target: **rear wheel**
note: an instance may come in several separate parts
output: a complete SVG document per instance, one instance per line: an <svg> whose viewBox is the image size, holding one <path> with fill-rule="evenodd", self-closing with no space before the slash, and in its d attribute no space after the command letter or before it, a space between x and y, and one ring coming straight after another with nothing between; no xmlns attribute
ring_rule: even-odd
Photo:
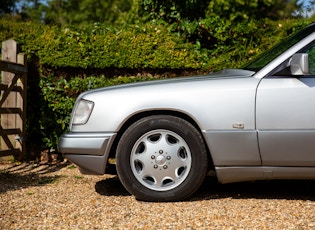
<svg viewBox="0 0 315 230"><path fill-rule="evenodd" d="M207 171L207 155L205 145L201 135L196 128L186 121L173 116L157 115L141 119L129 127L123 135L118 145L116 157L116 162L117 172L120 179L125 188L139 200L154 201L169 201L182 200L187 198L195 192L203 181Z"/></svg>

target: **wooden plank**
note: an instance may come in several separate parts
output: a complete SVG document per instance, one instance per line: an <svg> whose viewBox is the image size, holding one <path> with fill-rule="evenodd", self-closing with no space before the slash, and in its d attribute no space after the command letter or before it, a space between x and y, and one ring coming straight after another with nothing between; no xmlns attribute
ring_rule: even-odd
<svg viewBox="0 0 315 230"><path fill-rule="evenodd" d="M2 143L1 148L3 150L10 150L15 149L15 146L13 144L15 140L15 136L13 135L8 135L6 136L2 136L3 143L2 141L1 145Z"/></svg>
<svg viewBox="0 0 315 230"><path fill-rule="evenodd" d="M0 69L3 71L12 73L16 74L20 74L27 73L27 67L20 64L13 63L8 61L0 61Z"/></svg>
<svg viewBox="0 0 315 230"><path fill-rule="evenodd" d="M26 149L25 148L25 141L23 141L25 134L26 120L27 73L27 62L24 54L17 54L17 43L13 40L9 40L2 43L2 59L0 62L0 68L2 76L0 87L1 93L0 106L1 124L0 128L1 146L0 156L14 155L16 159L20 160L24 158Z"/></svg>
<svg viewBox="0 0 315 230"><path fill-rule="evenodd" d="M17 92L22 93L22 89L21 86L12 86L10 90L14 92ZM8 85L0 84L0 91L4 91L8 89L10 87Z"/></svg>
<svg viewBox="0 0 315 230"><path fill-rule="evenodd" d="M13 134L19 135L21 134L21 130L19 129L3 129L1 130L0 131L0 136L15 135Z"/></svg>
<svg viewBox="0 0 315 230"><path fill-rule="evenodd" d="M17 156L21 154L19 153L21 153L19 149L12 149L8 150L0 150L0 155L1 157L5 156L9 156L13 155Z"/></svg>
<svg viewBox="0 0 315 230"><path fill-rule="evenodd" d="M5 99L1 98L2 103L0 111L2 107L6 107L6 108L1 115L1 125L2 129L16 129L16 122L15 124L16 117L16 113L9 113L10 110L8 108L16 108L16 93L12 92L7 94ZM3 42L2 43L2 61L16 63L17 61L17 43L13 40L8 40ZM2 136L1 141L1 150L15 149L15 138L13 134L8 136ZM10 87L15 76L15 74L3 71L2 72L2 84L8 85ZM2 92L2 96L6 92Z"/></svg>
<svg viewBox="0 0 315 230"><path fill-rule="evenodd" d="M27 102L26 104L27 96L27 73L25 73L20 76L19 82L18 80L17 85L22 88L22 92L21 94L17 94L16 102L16 106L20 109L22 113L21 116L17 116L16 119L16 128L20 130L22 131L19 135L20 141L16 141L16 148L20 150L21 154L19 155L20 159L25 157L26 153L26 144L24 140L25 140L26 121L26 108ZM22 65L26 67L27 66L27 62L25 56L26 55L20 54L17 57L17 62Z"/></svg>
<svg viewBox="0 0 315 230"><path fill-rule="evenodd" d="M0 114L22 114L22 110L19 108L0 108Z"/></svg>
<svg viewBox="0 0 315 230"><path fill-rule="evenodd" d="M11 83L9 83L8 88L4 91L3 91L1 96L2 96L1 100L0 101L0 105L2 108L2 106L6 101L10 95L10 94L16 97L17 94L16 93L11 91L12 88L15 87L20 77L17 75L16 74L13 78L12 76ZM16 106L16 101L12 101L12 105L15 106Z"/></svg>

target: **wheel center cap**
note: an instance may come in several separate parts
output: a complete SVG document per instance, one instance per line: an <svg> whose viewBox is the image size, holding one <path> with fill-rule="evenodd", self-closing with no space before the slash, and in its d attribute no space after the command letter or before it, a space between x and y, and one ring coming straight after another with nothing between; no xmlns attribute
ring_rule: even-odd
<svg viewBox="0 0 315 230"><path fill-rule="evenodd" d="M157 155L155 162L159 165L161 165L165 164L166 160L167 159L163 156L159 155L158 157Z"/></svg>

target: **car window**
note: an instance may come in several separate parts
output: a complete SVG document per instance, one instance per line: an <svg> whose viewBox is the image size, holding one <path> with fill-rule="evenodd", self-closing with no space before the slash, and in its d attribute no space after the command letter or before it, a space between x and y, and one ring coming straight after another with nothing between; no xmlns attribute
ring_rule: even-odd
<svg viewBox="0 0 315 230"><path fill-rule="evenodd" d="M299 31L278 44L269 50L265 52L249 63L243 67L241 68L244 69L254 71L258 71L264 67L266 65L273 60L278 56L291 47L301 40L309 35L315 31L315 23L312 23L312 24Z"/></svg>
<svg viewBox="0 0 315 230"><path fill-rule="evenodd" d="M269 77L273 76L280 77L303 77L300 75L292 75L290 67L290 64L291 58L288 59L276 68L275 68L269 76ZM309 68L309 74L306 75L310 76L309 75L315 76L315 42L312 42L314 43L310 45L297 52L300 53L306 53L308 54Z"/></svg>
<svg viewBox="0 0 315 230"><path fill-rule="evenodd" d="M305 52L308 54L309 58L309 74L311 75L315 75L315 45L313 45L313 46Z"/></svg>

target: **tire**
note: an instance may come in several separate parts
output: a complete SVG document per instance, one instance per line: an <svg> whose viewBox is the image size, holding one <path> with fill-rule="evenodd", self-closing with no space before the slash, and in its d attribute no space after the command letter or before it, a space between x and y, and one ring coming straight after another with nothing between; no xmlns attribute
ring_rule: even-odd
<svg viewBox="0 0 315 230"><path fill-rule="evenodd" d="M122 136L117 147L116 158L116 164L118 176L124 187L139 200L148 201L177 201L186 199L192 195L200 186L206 176L208 163L205 145L202 137L198 130L188 122L182 119L173 116L163 115L156 115L148 117L142 118L128 128Z"/></svg>

